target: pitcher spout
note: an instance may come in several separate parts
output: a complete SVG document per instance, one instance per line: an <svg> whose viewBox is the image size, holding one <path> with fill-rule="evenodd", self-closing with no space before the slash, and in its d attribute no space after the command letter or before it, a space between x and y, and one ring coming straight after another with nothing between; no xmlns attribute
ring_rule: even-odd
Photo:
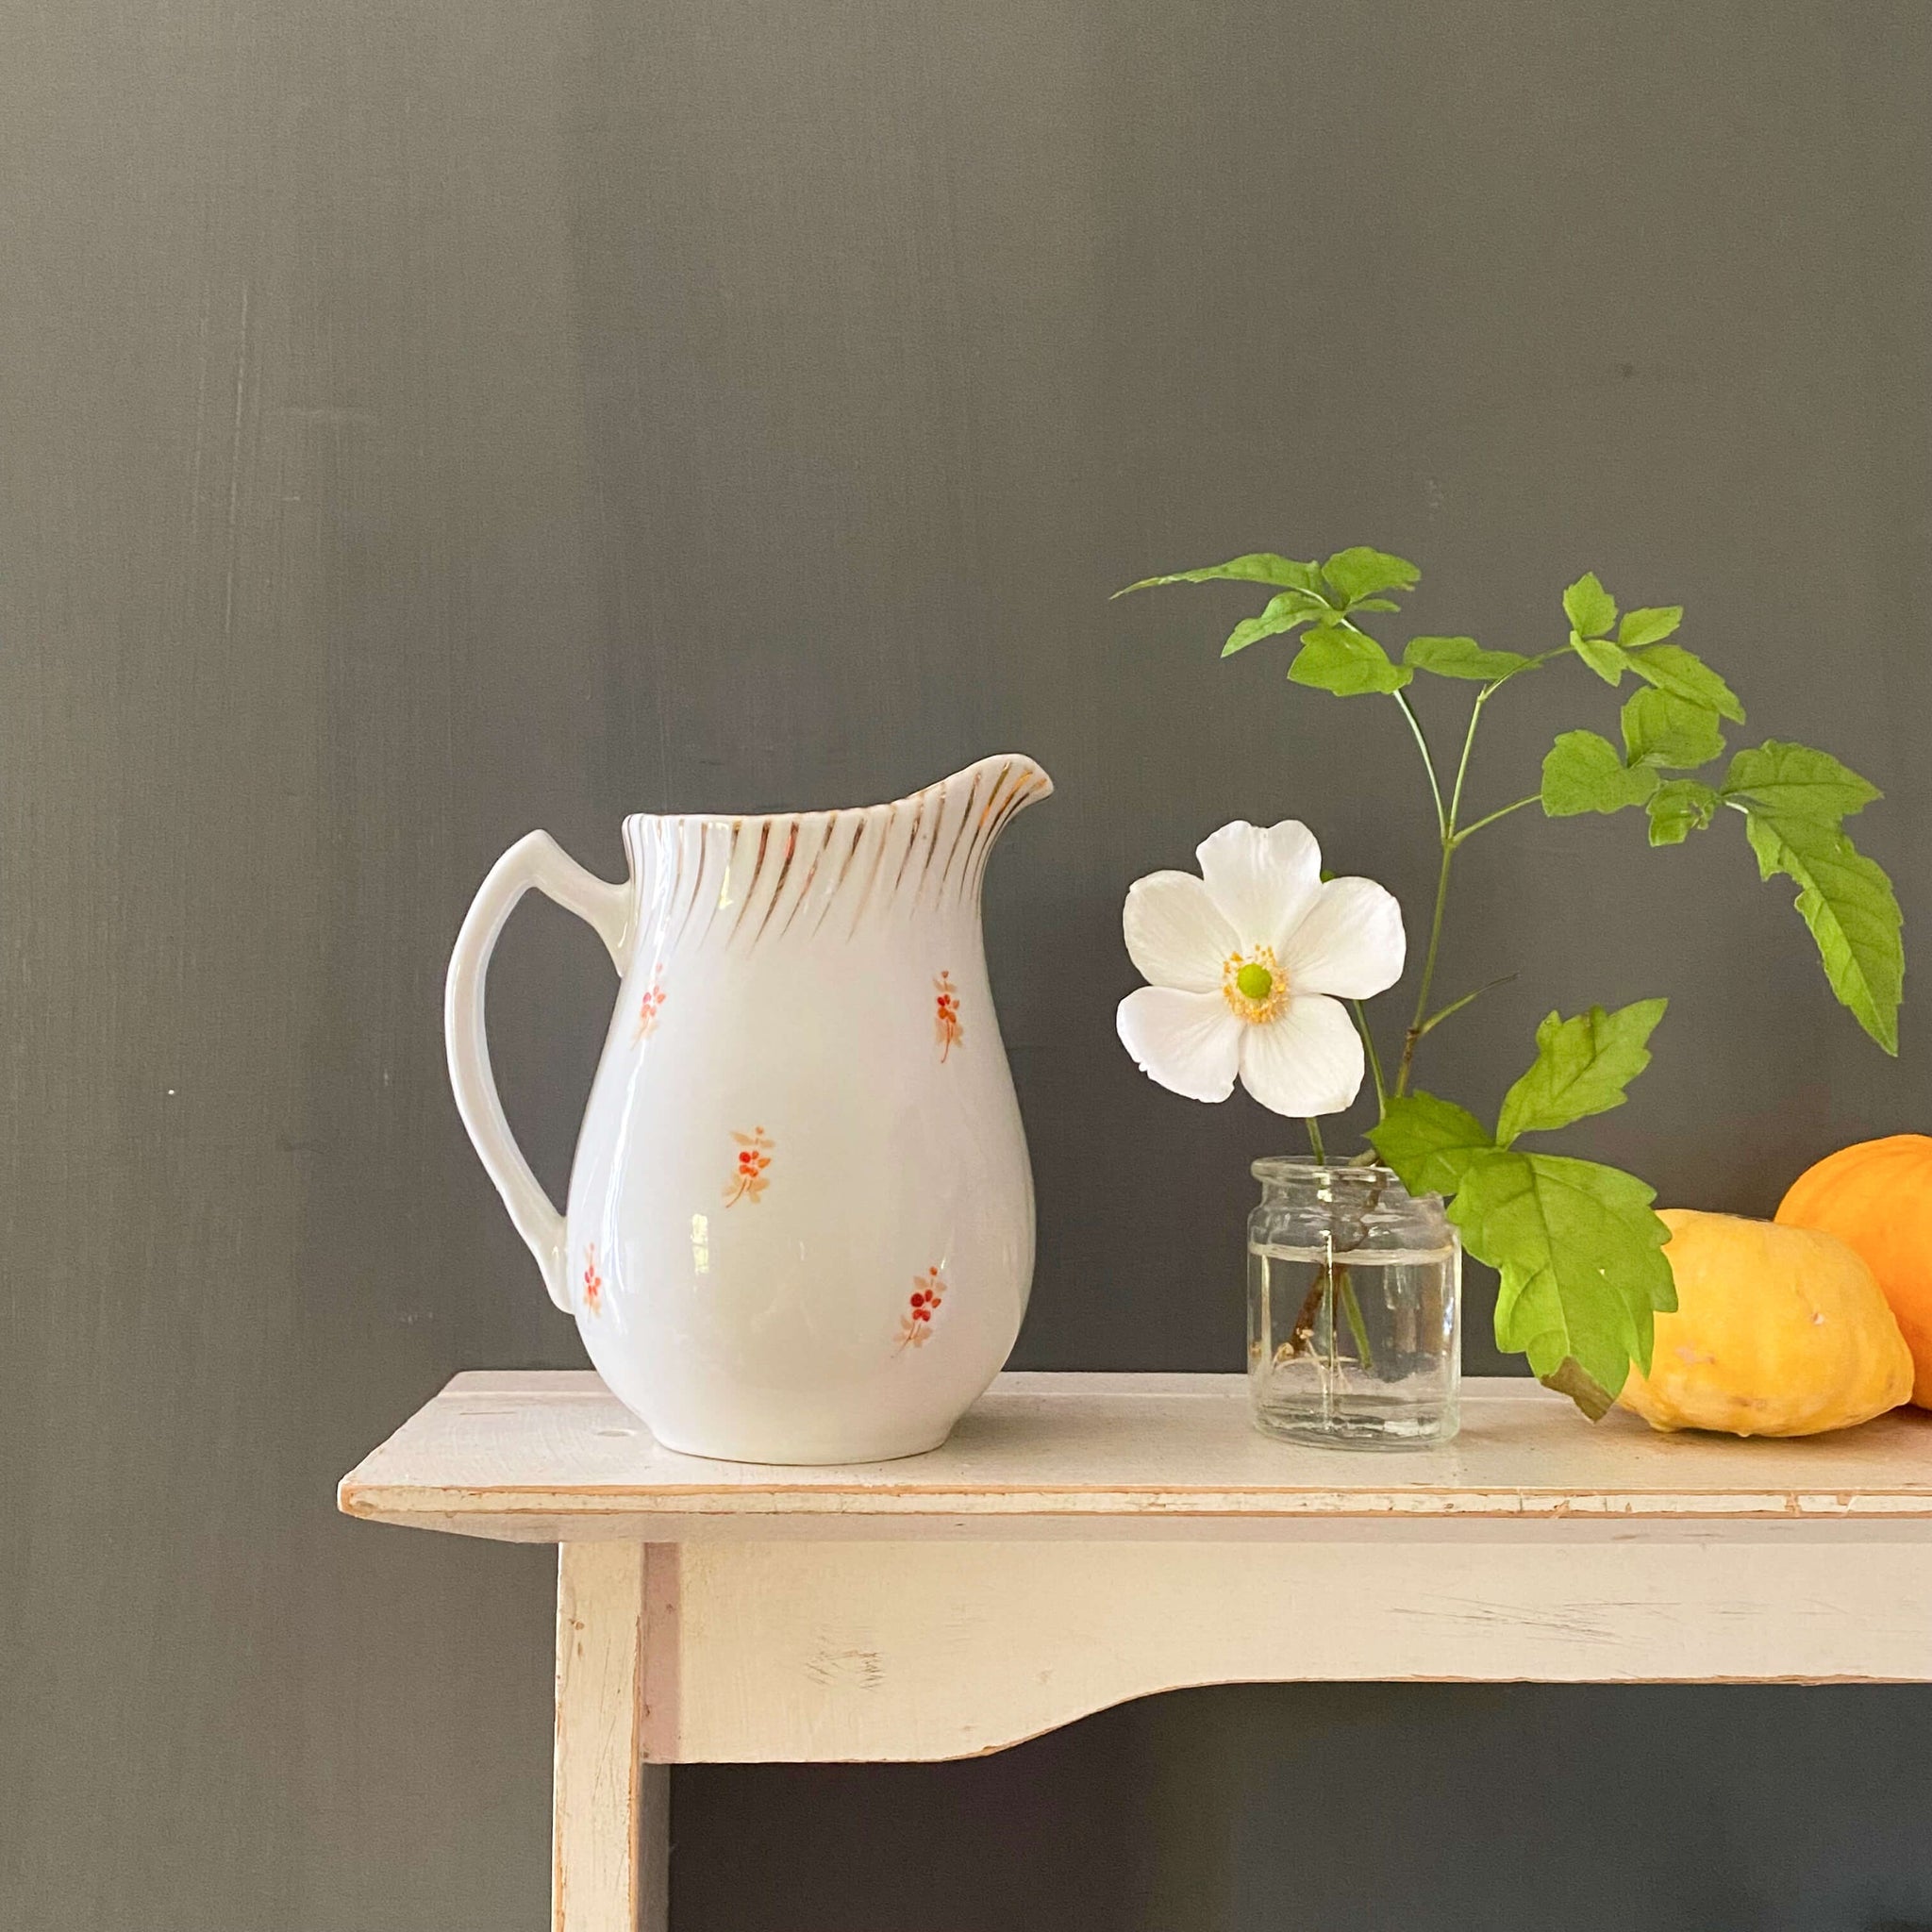
<svg viewBox="0 0 1932 1932"><path fill-rule="evenodd" d="M949 807L961 798L968 802L965 816L984 815L1001 826L1019 810L1050 795L1055 789L1051 777L1033 758L1022 754L1002 753L989 756L898 803L903 807L923 800L942 802Z"/></svg>
<svg viewBox="0 0 1932 1932"><path fill-rule="evenodd" d="M1022 754L997 754L979 760L891 808L896 812L908 805L933 821L933 836L938 841L945 825L956 827L951 842L956 848L963 843L965 858L958 874L975 904L990 851L1012 819L1028 806L1049 796L1055 788L1049 775L1035 760Z"/></svg>

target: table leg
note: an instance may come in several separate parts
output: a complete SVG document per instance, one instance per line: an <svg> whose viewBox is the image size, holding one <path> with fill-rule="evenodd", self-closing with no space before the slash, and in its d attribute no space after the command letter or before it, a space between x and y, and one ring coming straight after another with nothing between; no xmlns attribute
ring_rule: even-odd
<svg viewBox="0 0 1932 1932"><path fill-rule="evenodd" d="M553 1932L665 1932L667 1918L669 1769L642 1762L646 1545L619 1542L563 1543L559 1547L556 1658L553 1845Z"/></svg>

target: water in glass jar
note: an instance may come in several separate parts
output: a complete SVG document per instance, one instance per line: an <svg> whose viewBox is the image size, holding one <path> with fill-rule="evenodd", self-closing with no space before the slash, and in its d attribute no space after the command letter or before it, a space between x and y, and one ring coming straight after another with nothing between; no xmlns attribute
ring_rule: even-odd
<svg viewBox="0 0 1932 1932"><path fill-rule="evenodd" d="M1457 1431L1459 1357L1459 1247L1424 1251L1295 1247L1249 1242L1250 1341L1249 1372L1256 1426L1281 1438L1357 1447L1396 1449L1424 1447L1452 1437Z"/></svg>

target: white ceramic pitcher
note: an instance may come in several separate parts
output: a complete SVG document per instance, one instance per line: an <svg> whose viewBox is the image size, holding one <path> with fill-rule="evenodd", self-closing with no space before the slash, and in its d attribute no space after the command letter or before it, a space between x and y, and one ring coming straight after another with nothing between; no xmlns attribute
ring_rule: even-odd
<svg viewBox="0 0 1932 1932"><path fill-rule="evenodd" d="M996 756L891 806L761 816L631 816L623 827L631 877L614 885L585 872L541 831L520 840L491 871L463 923L449 969L444 1014L451 1077L463 1123L558 1306L573 1313L602 1378L669 1449L711 1457L778 1463L846 1462L904 1457L935 1447L1006 1361L1025 1309L1034 1256L1033 1194L1022 1124L990 995L980 928L980 882L991 847L1012 816L1053 788L1031 759ZM608 945L623 982L575 1150L567 1217L558 1215L511 1138L491 1075L485 1030L484 976L509 910L533 887L590 922Z"/></svg>

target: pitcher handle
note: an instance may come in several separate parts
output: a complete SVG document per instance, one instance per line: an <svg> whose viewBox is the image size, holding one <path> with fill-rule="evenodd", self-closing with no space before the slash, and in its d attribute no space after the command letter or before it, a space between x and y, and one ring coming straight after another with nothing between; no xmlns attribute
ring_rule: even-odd
<svg viewBox="0 0 1932 1932"><path fill-rule="evenodd" d="M495 943L512 909L532 887L588 922L596 930L622 974L634 898L630 883L611 884L576 864L545 832L531 832L507 850L488 874L465 916L452 954L446 980L444 1013L448 1067L458 1113L480 1159L539 1265L552 1301L572 1313L565 1222L537 1180L511 1134L493 1078L486 1032L485 993L488 969Z"/></svg>

